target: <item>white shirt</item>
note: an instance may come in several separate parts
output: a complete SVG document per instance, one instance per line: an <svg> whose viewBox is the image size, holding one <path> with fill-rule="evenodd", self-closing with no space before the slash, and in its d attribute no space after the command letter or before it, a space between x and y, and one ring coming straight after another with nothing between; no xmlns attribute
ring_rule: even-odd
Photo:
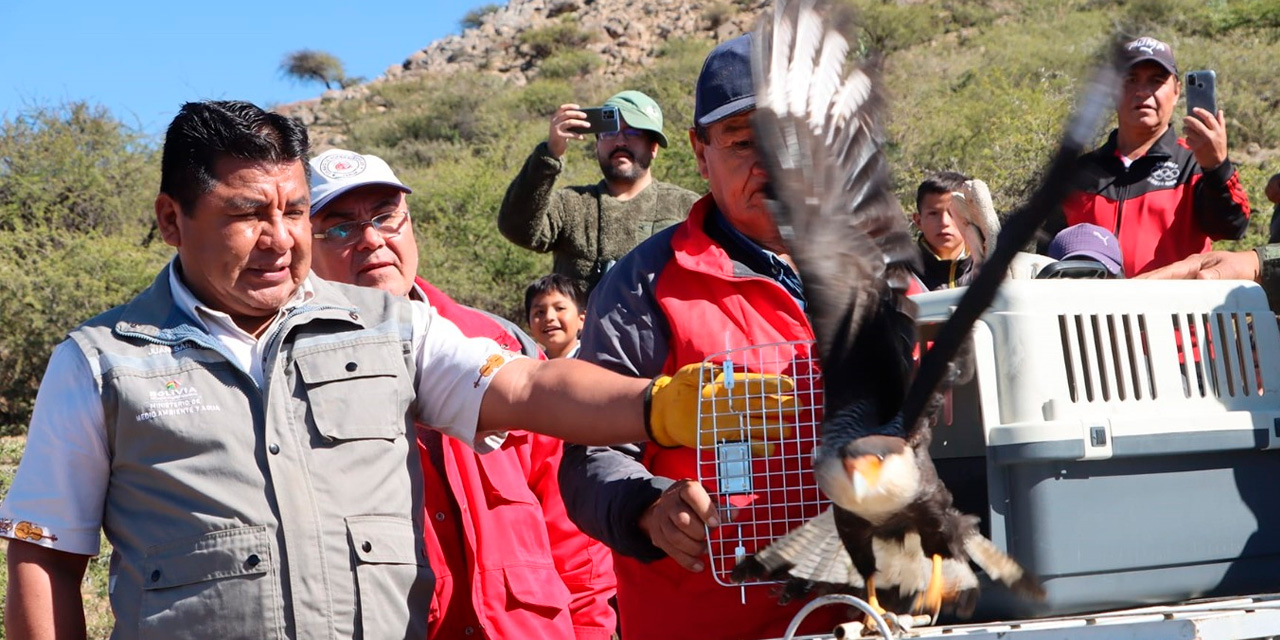
<svg viewBox="0 0 1280 640"><path fill-rule="evenodd" d="M110 468L102 403L88 361L70 339L55 347L39 389L28 433L27 447L12 485L0 506L0 537L21 539L66 552L95 556L99 551L101 521ZM412 341L418 372L417 398L410 409L416 420L472 445L478 452L485 453L501 445L505 432L477 432L480 403L494 375L476 376L476 372L495 354L502 356L502 364L521 356L503 350L497 343L485 338L469 338L426 303L412 302ZM201 304L177 276L175 268L170 270L170 283L175 303L227 349L234 364L262 386L262 350L290 310L315 296L310 275L259 339L237 327L228 315Z"/></svg>

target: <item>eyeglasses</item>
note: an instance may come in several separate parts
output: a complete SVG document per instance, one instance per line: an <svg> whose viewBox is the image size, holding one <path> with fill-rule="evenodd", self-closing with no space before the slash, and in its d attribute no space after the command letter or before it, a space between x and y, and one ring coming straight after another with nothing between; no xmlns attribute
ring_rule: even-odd
<svg viewBox="0 0 1280 640"><path fill-rule="evenodd" d="M614 139L620 134L629 140L636 140L644 138L648 133L645 131L629 127L624 128L619 131L601 132L597 134L599 139L608 140Z"/></svg>
<svg viewBox="0 0 1280 640"><path fill-rule="evenodd" d="M362 235L364 226L370 226L385 238L389 239L397 237L401 234L401 230L408 218L408 210L399 209L374 216L369 221L352 221L340 223L322 232L313 233L313 238L328 241L343 246L355 243Z"/></svg>

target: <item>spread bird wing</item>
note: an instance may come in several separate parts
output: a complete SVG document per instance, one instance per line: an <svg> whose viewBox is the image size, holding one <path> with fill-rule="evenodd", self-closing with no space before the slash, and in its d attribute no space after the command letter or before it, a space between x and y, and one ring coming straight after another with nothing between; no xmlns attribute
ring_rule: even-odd
<svg viewBox="0 0 1280 640"><path fill-rule="evenodd" d="M738 582L753 578L765 578L785 581L777 595L780 605L800 598L835 593L844 593L865 597L865 583L854 567L850 555L839 539L836 509L828 509L735 567L731 577ZM932 570L930 558L923 552L919 535L912 533L899 540L875 538L871 541L878 564L876 580L880 603L891 611L909 609L928 585ZM976 604L979 582L968 561L962 558L948 558L942 562L942 582L950 612L965 617L971 614ZM1028 577L1015 562L970 527L965 546L975 563L995 579L1004 581L1012 587L1027 581ZM1028 589L1039 588L1032 582Z"/></svg>
<svg viewBox="0 0 1280 640"><path fill-rule="evenodd" d="M1065 195L1074 159L1091 140L1110 101L1108 87L1115 85L1113 71L1096 81L1079 108L1040 186L1028 203L1005 222L990 254L951 319L942 328L913 378L911 351L915 346L914 307L905 295L909 279L908 265L919 258L903 214L890 188L881 121L885 107L875 65L849 59L850 43L840 32L846 17L834 3L823 0L778 0L773 12L763 18L752 47L757 106L753 120L760 159L769 173L775 218L803 280L807 307L822 358L826 412L822 447L830 457L842 449L827 440L849 442L866 434L847 433L849 425L888 425L916 451L921 468L933 471L927 447L931 409L937 406L939 384L958 373L953 361L980 314L990 305L1013 257ZM809 529L746 560L765 575L824 570L802 579L818 585L833 577L859 589L855 557L847 563L830 541L843 536L845 556L865 553L874 533L869 524L843 509L832 508L830 524L821 518ZM1010 560L1006 567L970 525L946 535L947 545L966 572L970 558L998 578L1033 592L1039 587ZM912 509L929 509L931 519L952 514L950 494L936 481ZM840 526L841 515L854 519L866 545L849 546L849 527ZM921 548L934 548L940 533L918 524L906 527L928 540ZM835 409L845 412L844 426L832 424Z"/></svg>
<svg viewBox="0 0 1280 640"><path fill-rule="evenodd" d="M891 388L899 404L911 372L900 355L914 344L913 306L904 296L910 279L908 265L920 258L902 210L890 188L881 121L884 104L877 71L872 64L849 60L850 45L839 29L851 18L829 3L812 0L778 0L772 14L763 17L752 47L757 106L753 119L759 154L769 173L775 218L804 282L806 302L826 375L833 374L857 387L875 383ZM855 357L857 337L879 315L901 334L892 345L896 350L869 364L865 353ZM870 370L893 366L895 374L886 378L884 370L874 372L880 380L861 380ZM863 363L847 371L832 371L854 361Z"/></svg>

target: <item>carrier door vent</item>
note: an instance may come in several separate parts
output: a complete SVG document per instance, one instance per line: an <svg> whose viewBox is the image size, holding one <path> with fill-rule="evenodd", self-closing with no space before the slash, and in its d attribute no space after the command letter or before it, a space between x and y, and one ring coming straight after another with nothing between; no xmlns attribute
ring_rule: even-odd
<svg viewBox="0 0 1280 640"><path fill-rule="evenodd" d="M1157 396L1145 316L1141 314L1063 314L1058 316L1063 361L1070 399L1074 402L1103 402L1131 400L1151 400Z"/></svg>
<svg viewBox="0 0 1280 640"><path fill-rule="evenodd" d="M1184 395L1189 398L1206 397L1227 398L1260 395L1263 388L1262 372L1258 364L1258 352L1256 336L1253 329L1253 313L1214 312L1198 314L1173 314L1171 318L1175 332L1175 347L1183 383Z"/></svg>

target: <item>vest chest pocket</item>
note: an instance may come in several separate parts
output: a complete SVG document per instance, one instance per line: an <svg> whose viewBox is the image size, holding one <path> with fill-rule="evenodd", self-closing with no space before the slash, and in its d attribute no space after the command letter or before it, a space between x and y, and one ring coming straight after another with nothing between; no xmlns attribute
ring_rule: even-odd
<svg viewBox="0 0 1280 640"><path fill-rule="evenodd" d="M399 342L350 345L297 355L296 366L305 384L312 417L319 433L327 440L394 439L404 436L407 428L406 413L412 394L411 382L405 367Z"/></svg>

